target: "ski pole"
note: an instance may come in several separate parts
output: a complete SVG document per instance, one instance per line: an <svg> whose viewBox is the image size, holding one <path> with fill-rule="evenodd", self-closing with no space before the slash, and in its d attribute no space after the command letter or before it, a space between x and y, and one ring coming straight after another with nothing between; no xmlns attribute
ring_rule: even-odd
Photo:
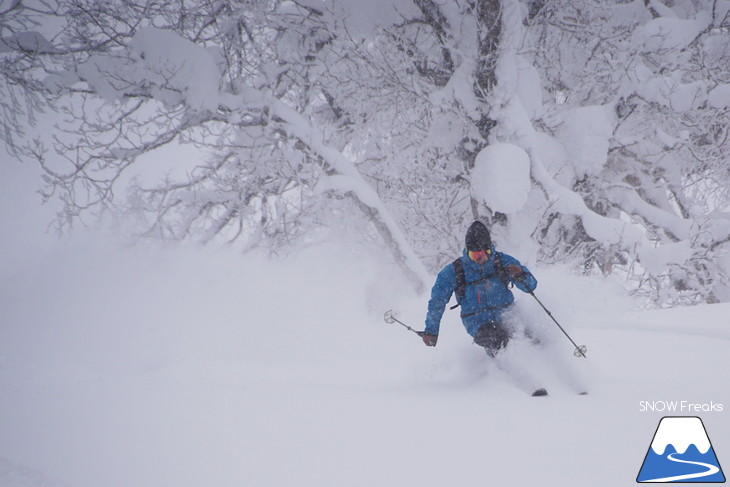
<svg viewBox="0 0 730 487"><path fill-rule="evenodd" d="M384 321L389 324L396 323L400 324L408 330L418 335L419 337L423 335L423 332L414 329L401 321L394 316L394 310L387 310L384 315Z"/></svg>
<svg viewBox="0 0 730 487"><path fill-rule="evenodd" d="M545 306L537 297L531 290L529 294L534 298L553 321L560 329L563 333L568 338L575 348L574 355L577 357L581 357L586 358L587 347L584 345L578 346L554 317L552 314Z"/></svg>

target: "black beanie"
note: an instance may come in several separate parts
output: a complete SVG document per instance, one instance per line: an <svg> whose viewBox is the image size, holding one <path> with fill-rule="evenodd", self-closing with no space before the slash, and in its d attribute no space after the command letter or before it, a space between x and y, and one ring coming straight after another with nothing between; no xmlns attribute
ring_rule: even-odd
<svg viewBox="0 0 730 487"><path fill-rule="evenodd" d="M491 240L489 232L486 226L482 223L478 221L474 221L467 230L465 241L467 251L479 251L491 249Z"/></svg>

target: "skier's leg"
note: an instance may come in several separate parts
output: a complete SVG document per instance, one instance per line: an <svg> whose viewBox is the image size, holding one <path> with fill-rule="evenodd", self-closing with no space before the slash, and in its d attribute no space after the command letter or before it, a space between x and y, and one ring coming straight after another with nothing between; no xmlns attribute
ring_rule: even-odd
<svg viewBox="0 0 730 487"><path fill-rule="evenodd" d="M492 322L488 322L480 327L475 334L474 339L474 343L484 348L486 352L490 357L494 358L498 352L505 348L510 338L510 334L500 323Z"/></svg>
<svg viewBox="0 0 730 487"><path fill-rule="evenodd" d="M491 322L485 324L480 327L474 337L474 343L484 348L487 355L493 359L496 366L515 380L526 392L531 393L542 389L541 385L536 379L522 364L509 354L504 354L500 353L506 346L510 340L511 334L505 325L499 322Z"/></svg>
<svg viewBox="0 0 730 487"><path fill-rule="evenodd" d="M519 357L514 354L508 353L503 353L495 357L495 363L497 367L505 372L514 379L517 384L527 393L532 393L540 389L544 389L542 382Z"/></svg>

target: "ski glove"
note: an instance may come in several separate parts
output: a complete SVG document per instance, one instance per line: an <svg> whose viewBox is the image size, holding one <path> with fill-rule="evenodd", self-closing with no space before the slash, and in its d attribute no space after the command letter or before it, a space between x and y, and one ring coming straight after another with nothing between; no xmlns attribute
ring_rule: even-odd
<svg viewBox="0 0 730 487"><path fill-rule="evenodd" d="M526 279L526 274L522 268L522 267L518 265L512 264L505 268L506 271L512 279L516 281L520 281Z"/></svg>
<svg viewBox="0 0 730 487"><path fill-rule="evenodd" d="M424 332L420 332L422 333L419 333L423 341L426 346L432 347L436 346L437 341L438 339L438 335L429 334Z"/></svg>

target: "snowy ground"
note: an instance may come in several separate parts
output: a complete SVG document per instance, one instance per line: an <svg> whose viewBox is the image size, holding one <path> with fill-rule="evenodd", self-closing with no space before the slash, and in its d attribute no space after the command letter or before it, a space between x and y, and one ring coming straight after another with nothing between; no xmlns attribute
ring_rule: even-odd
<svg viewBox="0 0 730 487"><path fill-rule="evenodd" d="M382 322L382 311L396 307L402 320L421 329L426 299L407 293L397 275L333 246L316 247L276 263L219 250L113 251L98 245L74 243L46 253L39 259L3 267L0 294L0 487L373 486L515 485L612 486L633 484L662 412L640 412L640 401L676 400L730 406L727 305L637 313L610 283L574 279L559 269L538 269L538 294L578 342L589 345L589 360L572 358L572 347L527 295L518 300L526 315L537 323L549 351L538 352L520 341L510 353L544 381L552 396L532 399L504 376L489 369L486 356L468 340L455 311L447 313L437 349L428 349L408 330ZM730 423L727 412L683 412L702 417L721 463L730 464ZM569 369L587 378L591 395L578 397L562 379Z"/></svg>
<svg viewBox="0 0 730 487"><path fill-rule="evenodd" d="M411 295L397 273L362 255L353 255L335 245L322 245L275 263L214 249L121 250L106 242L81 236L60 246L39 230L38 199L26 190L24 169L7 166L0 182L3 232L0 236L0 487L430 486L461 485L617 486L633 484L660 418L665 415L700 415L722 465L730 465L730 359L728 353L730 304L646 312L635 312L614 283L573 278L562 269L534 269L539 279L538 295L578 342L589 345L588 360L572 358L572 347L528 295L517 301L547 347L543 352L518 341L506 356L542 379L552 396L534 399L489 365L485 354L470 342L454 310L446 313L438 346L432 350L400 325L383 323L383 311L395 307L402 321L422 329L427 297ZM682 401L723 406L723 412L641 412L641 401ZM587 379L591 395L579 397L563 378L570 372Z"/></svg>

